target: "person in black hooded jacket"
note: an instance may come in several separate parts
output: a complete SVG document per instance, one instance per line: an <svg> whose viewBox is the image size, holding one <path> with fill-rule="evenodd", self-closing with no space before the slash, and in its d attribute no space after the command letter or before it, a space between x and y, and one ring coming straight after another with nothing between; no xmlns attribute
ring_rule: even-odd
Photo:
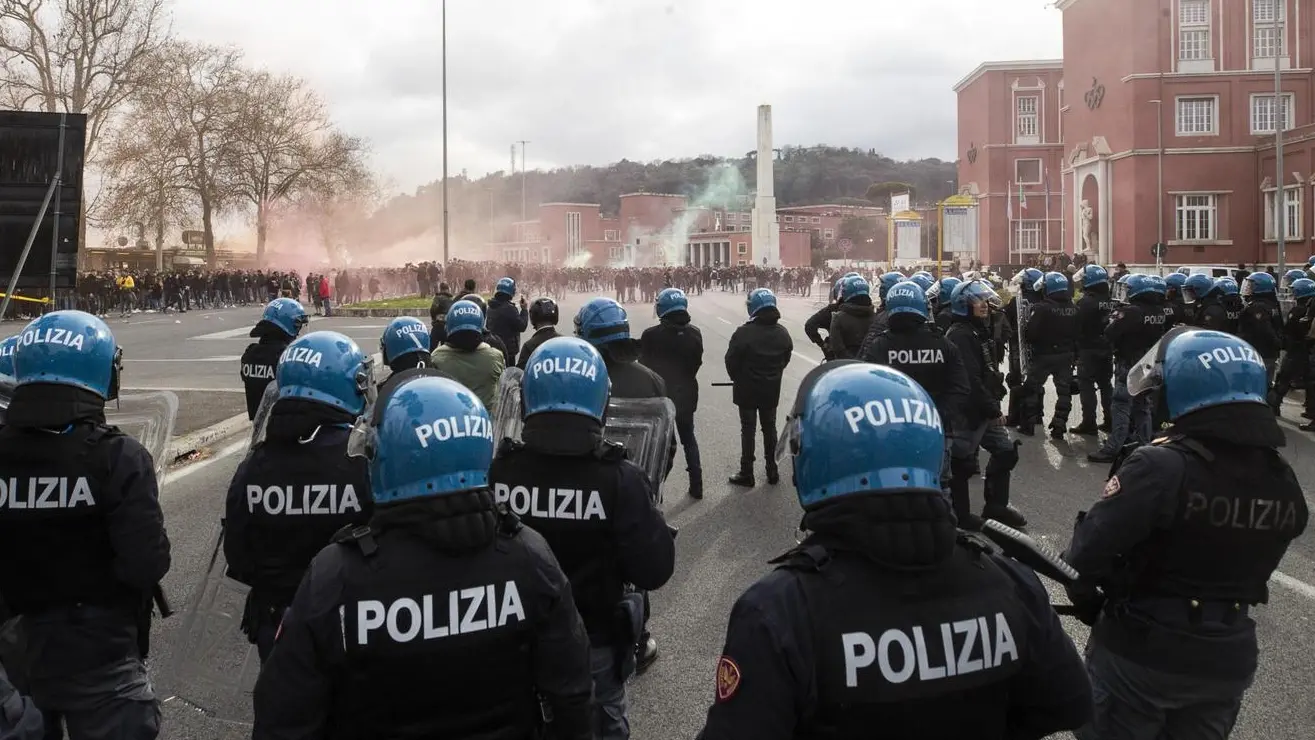
<svg viewBox="0 0 1315 740"><path fill-rule="evenodd" d="M542 297L537 299L530 305L528 313L530 322L535 331L529 339L521 346L516 367L525 370L530 355L542 344L550 339L561 336L556 329L559 319L559 307L553 299L548 297Z"/></svg>
<svg viewBox="0 0 1315 740"><path fill-rule="evenodd" d="M860 276L855 275L843 280L840 297L842 301L832 318L828 340L828 344L834 359L852 359L857 358L871 327L875 313L868 282Z"/></svg>
<svg viewBox="0 0 1315 740"><path fill-rule="evenodd" d="M665 382L668 394L676 408L676 423L678 435L685 452L690 487L689 496L700 500L703 496L701 461L694 425L694 416L698 402L698 387L697 374L702 364L703 342L700 330L692 324L688 308L688 300L683 291L669 287L658 294L655 309L661 323L644 331L640 341L640 363L655 371Z"/></svg>
<svg viewBox="0 0 1315 740"><path fill-rule="evenodd" d="M446 313L455 299L449 288L448 284L444 282L439 285L430 307L431 324L430 337L430 348L431 352L444 342L446 337L445 325Z"/></svg>
<svg viewBox="0 0 1315 740"><path fill-rule="evenodd" d="M793 343L788 331L779 324L780 314L774 293L770 289L760 288L750 293L747 302L749 321L737 328L730 339L725 361L728 376L733 383L733 403L738 407L741 427L741 455L739 471L729 479L734 486L754 487L755 426L761 426L767 482L774 485L780 481L776 461L777 430L776 416L784 370L791 360Z"/></svg>

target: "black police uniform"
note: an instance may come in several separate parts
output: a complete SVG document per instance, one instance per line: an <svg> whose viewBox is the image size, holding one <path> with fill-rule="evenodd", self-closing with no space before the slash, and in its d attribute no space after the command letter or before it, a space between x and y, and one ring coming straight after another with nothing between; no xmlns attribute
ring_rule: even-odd
<svg viewBox="0 0 1315 740"><path fill-rule="evenodd" d="M1232 333L1227 311L1222 304L1218 292L1198 299L1193 317L1193 324L1201 328Z"/></svg>
<svg viewBox="0 0 1315 740"><path fill-rule="evenodd" d="M378 508L367 531L343 532L315 557L282 623L277 648L263 667L255 689L253 740L280 740L291 737L362 740L381 737L532 738L542 725L541 697L551 712L555 737L591 740L588 639L572 599L570 586L543 538L508 515L498 516L491 491L481 490Z"/></svg>
<svg viewBox="0 0 1315 740"><path fill-rule="evenodd" d="M848 501L837 501L805 514L803 527L813 533L797 548L773 561L779 567L747 590L732 608L714 699L700 740L795 740L799 738L857 739L878 736L930 740L1036 738L1081 725L1091 714L1091 691L1081 660L1035 574L1023 566L990 553L988 547L957 535L947 502L939 492L886 492Z"/></svg>
<svg viewBox="0 0 1315 740"><path fill-rule="evenodd" d="M269 322L262 321L252 331L252 337L259 336L259 341L248 346L241 357L241 376L244 388L249 420L254 420L262 398L267 386L274 381L276 368L282 353L294 339Z"/></svg>
<svg viewBox="0 0 1315 740"><path fill-rule="evenodd" d="M1228 332L1238 336L1240 322L1244 307L1243 300L1240 295L1234 294L1221 296L1220 303L1225 311L1225 319Z"/></svg>
<svg viewBox="0 0 1315 740"><path fill-rule="evenodd" d="M828 343L833 359L852 359L858 357L864 341L868 334L874 319L874 309L870 297L858 296L840 305L832 317L828 339Z"/></svg>
<svg viewBox="0 0 1315 740"><path fill-rule="evenodd" d="M1283 399L1295 384L1307 388L1305 408L1308 418L1315 418L1315 393L1311 392L1313 379L1309 372L1310 332L1311 322L1310 309L1312 301L1308 298L1302 298L1290 309L1283 330L1283 358L1275 379L1269 400L1275 414L1279 414Z"/></svg>
<svg viewBox="0 0 1315 740"><path fill-rule="evenodd" d="M526 342L521 346L518 359L515 366L524 370L531 354L542 344L548 340L562 336L557 330L555 326L550 325L538 328Z"/></svg>
<svg viewBox="0 0 1315 740"><path fill-rule="evenodd" d="M434 350L446 340L446 331L445 324L447 311L455 300L454 296L449 292L441 291L435 294L430 307L431 322L430 335L430 351Z"/></svg>
<svg viewBox="0 0 1315 740"><path fill-rule="evenodd" d="M1005 306L1003 312L1003 324L997 325L1009 348L1006 381L1009 391L1008 412L1008 426L1018 426L1022 419L1023 398L1022 385L1026 368L1021 366L1021 355L1019 343L1022 339L1022 331L1019 326L1018 303L1020 296L1034 306L1043 300L1042 296L1028 287L1023 287ZM1037 401L1044 406L1044 387L1040 387L1039 391L1041 398Z"/></svg>
<svg viewBox="0 0 1315 740"><path fill-rule="evenodd" d="M635 671L636 648L643 633L644 598L637 593L623 605L628 585L645 592L663 587L674 572L674 538L655 502L652 488L643 471L627 460L624 446L602 441L600 425L591 419L573 414L545 413L527 418L522 434L524 444L505 439L490 469L489 479L497 504L504 505L545 538L570 582L575 602L588 633L593 657L595 712L595 733L602 739L624 734L624 682Z"/></svg>
<svg viewBox="0 0 1315 740"><path fill-rule="evenodd" d="M840 304L834 301L818 310L805 322L804 327L805 334L810 341L821 349L825 360L829 361L835 359L829 346L829 338L823 338L819 331L826 330L829 335L832 318Z"/></svg>
<svg viewBox="0 0 1315 740"><path fill-rule="evenodd" d="M702 365L703 343L701 332L692 322L687 311L674 311L661 318L658 325L645 329L640 339L640 363L657 373L664 381L666 391L676 410L676 430L685 454L692 495L702 497L702 474L700 453L695 433L694 418L699 398L697 374Z"/></svg>
<svg viewBox="0 0 1315 740"><path fill-rule="evenodd" d="M528 312L526 308L515 305L510 297L504 294L496 294L488 304L486 325L488 332L500 338L507 367L514 366L517 360L520 346L520 336L528 328Z"/></svg>
<svg viewBox="0 0 1315 740"><path fill-rule="evenodd" d="M1205 409L1178 420L1174 428L1197 436L1166 437L1136 450L1113 473L1100 500L1078 522L1065 559L1084 577L1081 586L1070 589L1070 596L1093 627L1088 648L1088 667L1100 696L1093 725L1076 734L1080 740L1156 737L1227 737L1259 661L1254 622L1248 617L1248 606L1267 602L1267 583L1290 543L1304 531L1310 513L1293 471L1271 445L1282 444L1282 436L1267 409L1254 405L1266 418L1241 416L1236 405Z"/></svg>
<svg viewBox="0 0 1315 740"><path fill-rule="evenodd" d="M1077 303L1079 332L1076 378L1081 402L1082 420L1073 431L1094 435L1098 430L1096 413L1099 393L1099 404L1106 429L1111 422L1110 407L1113 391L1111 380L1113 372L1112 352L1103 334L1115 302L1110 298L1108 284L1087 289Z"/></svg>
<svg viewBox="0 0 1315 740"><path fill-rule="evenodd" d="M956 346L970 384L970 392L963 405L964 428L951 436L951 471L950 490L951 500L960 526L969 529L979 526L971 512L970 479L979 471L978 450L984 446L990 455L984 474L984 513L1006 523L1018 523L1018 518L1010 507L1011 472L1017 466L1019 442L1009 439L1007 433L992 424L1003 414L1000 402L1007 395L1004 379L998 368L998 340L994 338L1000 322L983 323L971 316L955 316L945 338Z"/></svg>
<svg viewBox="0 0 1315 740"><path fill-rule="evenodd" d="M964 362L956 345L938 332L922 317L915 314L898 314L891 317L890 328L876 336L859 360L887 366L898 370L912 377L931 397L936 405L947 435L953 430L964 426L963 411L971 390Z"/></svg>
<svg viewBox="0 0 1315 740"><path fill-rule="evenodd" d="M1264 361L1270 380L1273 380L1283 347L1284 325L1282 310L1275 295L1271 294L1254 295L1245 305L1239 317L1237 336L1252 345Z"/></svg>
<svg viewBox="0 0 1315 740"><path fill-rule="evenodd" d="M738 409L741 437L741 453L738 479L752 482L755 445L755 426L760 427L763 441L763 456L769 481L774 482L779 476L776 462L777 428L776 416L784 370L792 359L793 343L787 330L779 325L780 311L771 306L761 310L747 322L736 329L730 338L724 362L728 377L733 383L732 401Z"/></svg>
<svg viewBox="0 0 1315 740"><path fill-rule="evenodd" d="M373 509L368 464L365 459L346 456L349 429L326 424L317 429L313 419L306 429L283 435L281 409L290 402L284 399L275 409L266 441L238 466L227 495L224 546L229 576L252 587L247 597L242 626L264 662L272 649L277 627L313 557L329 542L333 534L345 526L366 523ZM301 431L312 438L301 443Z"/></svg>
<svg viewBox="0 0 1315 740"><path fill-rule="evenodd" d="M26 642L23 652L29 693L45 717L49 737L55 737L61 723L73 740L129 737L137 739L155 738L159 730L159 709L143 663L149 651L152 595L171 565L170 544L164 528L153 461L139 442L102 423L101 411L71 417L57 409L70 399L54 396L73 389L27 385L16 390L0 436L0 540L0 592L10 613L21 616Z"/></svg>
<svg viewBox="0 0 1315 740"><path fill-rule="evenodd" d="M1029 344L1029 366L1026 370L1021 393L1021 403L1025 404L1021 411L1019 430L1025 434L1031 434L1033 425L1042 421L1043 411L1041 389L1048 378L1053 378L1056 395L1055 409L1050 425L1052 436L1062 435L1066 430L1071 407L1073 366L1079 333L1078 309L1065 294L1059 294L1059 299L1050 296L1031 306L1021 341Z"/></svg>

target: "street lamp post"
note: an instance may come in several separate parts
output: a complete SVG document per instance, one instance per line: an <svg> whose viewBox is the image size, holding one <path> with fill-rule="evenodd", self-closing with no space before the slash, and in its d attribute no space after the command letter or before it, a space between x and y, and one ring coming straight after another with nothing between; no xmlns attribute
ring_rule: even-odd
<svg viewBox="0 0 1315 740"><path fill-rule="evenodd" d="M1157 110L1157 242L1155 250L1156 268L1158 275L1163 275L1163 253L1165 240L1164 225L1164 194L1163 169L1164 157L1162 100L1155 99L1148 102L1155 105Z"/></svg>
<svg viewBox="0 0 1315 740"><path fill-rule="evenodd" d="M521 140L517 142L521 145L521 162L522 184L522 223L526 220L527 216L526 195L527 173L526 168L526 146L531 141Z"/></svg>
<svg viewBox="0 0 1315 740"><path fill-rule="evenodd" d="M442 0L441 7L441 21L442 87L442 175L443 235L443 265L445 269L449 261L449 238L450 234L449 223L448 192L448 138L447 117L446 22L446 0Z"/></svg>

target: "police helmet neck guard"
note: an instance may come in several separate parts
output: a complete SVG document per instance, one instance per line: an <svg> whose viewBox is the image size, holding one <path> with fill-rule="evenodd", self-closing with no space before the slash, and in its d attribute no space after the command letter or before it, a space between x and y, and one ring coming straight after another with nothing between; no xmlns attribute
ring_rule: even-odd
<svg viewBox="0 0 1315 740"><path fill-rule="evenodd" d="M631 339L627 313L623 307L613 299L602 297L591 299L578 311L574 321L576 336L597 347L603 345Z"/></svg>
<svg viewBox="0 0 1315 740"><path fill-rule="evenodd" d="M353 340L340 333L328 331L317 331L296 339L283 351L275 372L279 400L296 398L323 404L354 415L361 413L374 398L373 358L363 353Z"/></svg>
<svg viewBox="0 0 1315 740"><path fill-rule="evenodd" d="M12 357L15 385L48 384L80 388L107 401L118 397L122 353L107 325L99 318L81 311L65 310L46 314L32 321L18 334Z"/></svg>
<svg viewBox="0 0 1315 740"><path fill-rule="evenodd" d="M494 453L493 425L487 410L473 392L439 371L429 368L406 370L385 384L384 391L369 414L360 418L352 431L348 447L349 455L369 459L370 465L372 496L376 504L385 505L487 488L489 467Z"/></svg>
<svg viewBox="0 0 1315 740"><path fill-rule="evenodd" d="M1195 411L1228 404L1266 404L1269 386L1268 373L1263 359L1249 343L1233 335L1217 331L1180 326L1165 334L1128 372L1128 391L1134 397L1158 389L1169 419L1173 421Z"/></svg>
<svg viewBox="0 0 1315 740"><path fill-rule="evenodd" d="M401 357L412 354L429 354L430 334L428 327L425 323L413 317L397 317L388 324L380 340L380 351L384 364L390 365Z"/></svg>
<svg viewBox="0 0 1315 740"><path fill-rule="evenodd" d="M566 413L584 416L602 423L610 395L610 381L605 362L598 350L587 341L574 337L557 337L544 342L528 358L521 387L523 415L526 419L538 414L553 412Z"/></svg>
<svg viewBox="0 0 1315 740"><path fill-rule="evenodd" d="M944 449L944 434L941 419L931 398L912 378L892 368L856 361L838 361L815 368L803 380L790 413L777 456L791 456L796 492L804 510L847 496L863 493L900 492L912 490L939 491Z"/></svg>

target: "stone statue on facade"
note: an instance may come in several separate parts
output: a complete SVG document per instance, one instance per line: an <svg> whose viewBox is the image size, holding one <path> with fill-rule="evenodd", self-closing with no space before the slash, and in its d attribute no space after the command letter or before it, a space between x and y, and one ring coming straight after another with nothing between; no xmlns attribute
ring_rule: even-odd
<svg viewBox="0 0 1315 740"><path fill-rule="evenodd" d="M1093 210L1088 201L1084 199L1079 203L1079 232L1082 242L1082 253L1094 256L1098 250L1097 235L1093 222Z"/></svg>

